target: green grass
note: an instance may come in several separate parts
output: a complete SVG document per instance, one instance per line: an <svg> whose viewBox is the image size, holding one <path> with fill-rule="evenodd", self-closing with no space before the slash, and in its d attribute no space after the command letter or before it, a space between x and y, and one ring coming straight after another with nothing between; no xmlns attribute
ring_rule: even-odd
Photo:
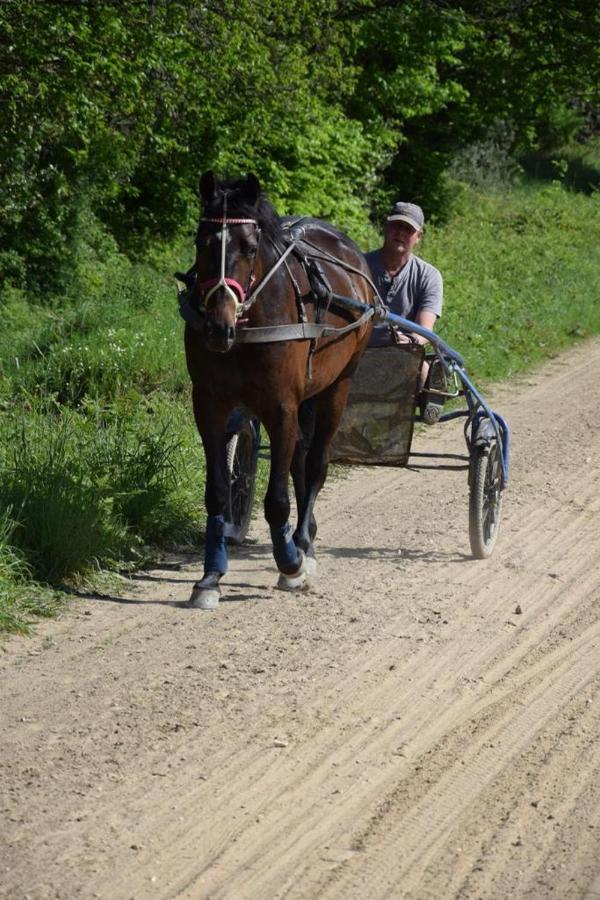
<svg viewBox="0 0 600 900"><path fill-rule="evenodd" d="M182 409L156 397L152 405L139 400L135 408L130 404L103 407L89 402L83 410L35 411L4 416L0 462L0 507L10 509L16 525L12 538L38 579L54 583L74 579L94 567L138 560L144 555L144 547L191 539L198 531L197 507L200 490L200 477L188 462L200 453L190 417Z"/></svg>
<svg viewBox="0 0 600 900"><path fill-rule="evenodd" d="M6 510L0 516L0 632L14 632L27 633L33 617L53 615L60 605L60 597L59 593L37 582L33 577L24 557L15 546L14 536L18 526L10 517L10 511Z"/></svg>
<svg viewBox="0 0 600 900"><path fill-rule="evenodd" d="M151 262L131 264L108 242L101 253L83 248L71 292L63 298L30 297L26 292L5 288L0 296L0 509L5 511L0 519L0 630L25 630L35 616L51 614L60 602L60 591L138 565L170 547L198 542L203 524L203 455L193 422L172 271L187 266L191 253L191 238L173 247L156 249ZM600 333L600 195L572 192L556 184L484 193L465 188L452 220L445 227L430 228L419 253L439 267L445 280L445 307L438 333L463 354L476 384L510 377L585 336ZM264 489L266 466L261 463L258 499Z"/></svg>
<svg viewBox="0 0 600 900"><path fill-rule="evenodd" d="M469 194L464 210L443 228L428 234L422 254L443 272L445 287L445 307L438 331L449 344L463 354L474 377L485 381L507 378L558 352L577 339L600 332L600 195L585 196L567 192L556 184L541 189L525 188L504 194Z"/></svg>

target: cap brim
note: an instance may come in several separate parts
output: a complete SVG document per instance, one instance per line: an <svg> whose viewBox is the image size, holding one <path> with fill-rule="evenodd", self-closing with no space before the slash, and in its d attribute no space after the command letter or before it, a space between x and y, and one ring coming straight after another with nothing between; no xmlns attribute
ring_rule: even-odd
<svg viewBox="0 0 600 900"><path fill-rule="evenodd" d="M406 215L399 214L387 216L386 222L402 221L406 222L412 226L416 231L421 230L423 226L418 223L417 221Z"/></svg>

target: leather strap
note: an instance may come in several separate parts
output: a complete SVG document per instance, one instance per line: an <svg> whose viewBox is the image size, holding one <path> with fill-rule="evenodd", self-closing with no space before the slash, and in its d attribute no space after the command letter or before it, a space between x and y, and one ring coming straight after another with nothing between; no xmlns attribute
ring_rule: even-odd
<svg viewBox="0 0 600 900"><path fill-rule="evenodd" d="M375 311L372 307L361 315L359 319L343 327L337 327L320 323L302 323L274 326L237 328L235 343L267 343L281 341L306 340L312 340L334 335L339 337L363 325L371 318Z"/></svg>

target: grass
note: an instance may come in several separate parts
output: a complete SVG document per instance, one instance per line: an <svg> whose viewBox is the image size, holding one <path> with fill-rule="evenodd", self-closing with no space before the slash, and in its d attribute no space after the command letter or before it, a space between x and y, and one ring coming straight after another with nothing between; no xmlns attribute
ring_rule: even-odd
<svg viewBox="0 0 600 900"><path fill-rule="evenodd" d="M192 242L186 241L182 247L155 250L152 262L131 264L110 246L101 254L83 250L72 293L62 298L29 297L26 292L5 288L0 295L0 309L4 326L0 334L0 510L0 630L25 631L36 616L53 614L65 590L141 564L169 547L199 542L203 520L203 456L193 422L182 348L182 325L178 316L170 272L186 265ZM442 270L445 282L445 308L438 333L464 355L476 384L509 377L583 337L600 332L600 201L598 193L584 194L538 183L511 190L478 192L464 186L456 213L446 226L429 229L420 253ZM260 477L265 480L265 467L261 462Z"/></svg>
<svg viewBox="0 0 600 900"><path fill-rule="evenodd" d="M14 536L17 526L10 516L10 511L6 510L0 516L0 632L7 631L25 633L29 632L29 622L33 616L49 616L54 614L60 604L60 595L55 591L36 582L23 556L14 545Z"/></svg>
<svg viewBox="0 0 600 900"><path fill-rule="evenodd" d="M530 154L522 160L523 167L530 177L537 179L554 180L559 179L568 189L590 195L600 190L600 137L596 137L583 143L575 143L551 152L539 152Z"/></svg>
<svg viewBox="0 0 600 900"><path fill-rule="evenodd" d="M555 183L551 186L522 188L509 194L469 194L464 211L444 227L428 235L423 255L443 272L445 285L445 310L438 329L440 335L463 355L474 378L486 381L507 378L558 352L576 340L600 331L600 195L585 196L567 192Z"/></svg>

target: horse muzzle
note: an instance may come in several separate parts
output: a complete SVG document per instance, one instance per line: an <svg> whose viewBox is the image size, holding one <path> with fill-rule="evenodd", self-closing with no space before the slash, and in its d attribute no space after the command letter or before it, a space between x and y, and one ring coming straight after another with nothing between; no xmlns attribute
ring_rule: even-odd
<svg viewBox="0 0 600 900"><path fill-rule="evenodd" d="M203 327L201 333L201 337L206 349L212 352L226 353L232 348L235 341L235 325L226 323L216 322L207 317L203 321Z"/></svg>

